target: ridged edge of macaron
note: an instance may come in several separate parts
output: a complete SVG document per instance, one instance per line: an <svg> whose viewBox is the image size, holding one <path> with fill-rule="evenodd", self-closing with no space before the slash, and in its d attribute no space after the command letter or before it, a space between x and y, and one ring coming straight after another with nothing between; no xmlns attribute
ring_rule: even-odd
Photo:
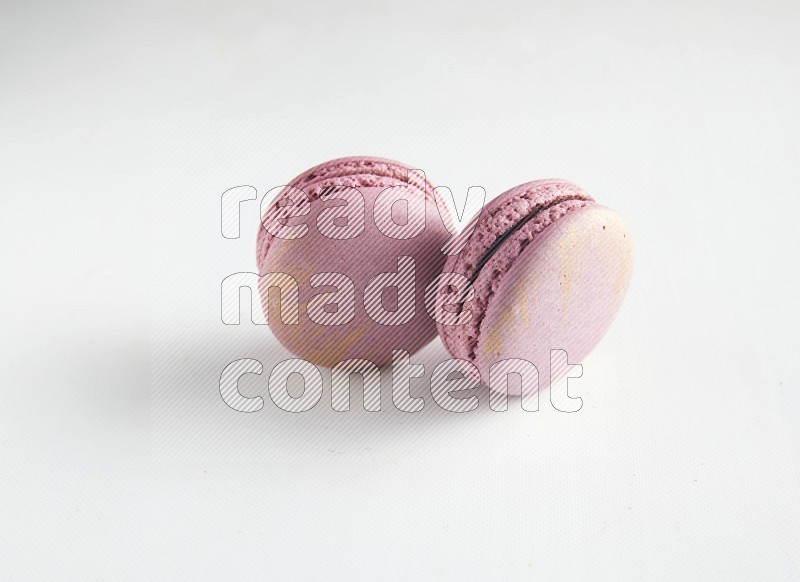
<svg viewBox="0 0 800 582"><path fill-rule="evenodd" d="M390 177L415 186L426 192L433 192L435 187L425 176L424 180L420 179L420 174L416 173L409 174L410 170L415 169L407 165L397 161L385 158L365 156L354 156L331 160L310 168L293 179L287 186L303 188L322 180L353 175L366 175Z"/></svg>
<svg viewBox="0 0 800 582"><path fill-rule="evenodd" d="M476 349L480 338L480 328L490 300L499 286L503 276L523 251L550 226L570 212L594 204L594 200L578 186L565 180L552 179L533 181L513 188L500 195L483 209L473 232L463 250L457 255L451 256L445 264L444 272L458 272L473 282L474 298L468 304L473 317L469 323L459 326L449 326L437 322L437 328L448 351L455 357L474 361ZM491 251L499 240L501 244L476 275L475 270L481 263L487 252ZM527 221L511 234L515 227L523 221Z"/></svg>

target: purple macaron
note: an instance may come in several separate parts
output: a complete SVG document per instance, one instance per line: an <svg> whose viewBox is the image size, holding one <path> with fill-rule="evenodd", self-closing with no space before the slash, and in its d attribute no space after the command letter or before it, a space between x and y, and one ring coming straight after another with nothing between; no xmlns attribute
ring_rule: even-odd
<svg viewBox="0 0 800 582"><path fill-rule="evenodd" d="M449 212L423 173L399 162L373 157L349 157L320 164L293 179L264 210L257 243L257 256L262 304L275 337L292 353L315 364L330 367L346 359L365 359L379 366L391 361L393 349L415 352L436 337L436 325L424 307L425 287L440 274L447 256L440 250L451 236L452 223Z"/></svg>
<svg viewBox="0 0 800 582"><path fill-rule="evenodd" d="M513 188L488 203L465 231L466 242L460 253L449 258L443 269L445 273L458 273L471 282L473 294L457 308L463 312L465 323L457 325L438 324L439 333L447 349L454 357L468 361L476 366L484 383L491 385L493 373L503 372L503 361L522 360L536 365L539 387L545 387L565 374L569 364L580 363L607 331L624 298L631 276L634 254L630 231L618 213L598 204L578 186L563 180L536 180ZM551 370L551 350L566 350L567 360L555 359ZM444 285L438 292L457 299L455 287ZM520 391L509 384L509 394Z"/></svg>

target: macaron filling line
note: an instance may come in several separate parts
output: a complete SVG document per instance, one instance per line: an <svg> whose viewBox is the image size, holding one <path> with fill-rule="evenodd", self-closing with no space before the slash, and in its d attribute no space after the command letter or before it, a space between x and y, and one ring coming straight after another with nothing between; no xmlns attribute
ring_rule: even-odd
<svg viewBox="0 0 800 582"><path fill-rule="evenodd" d="M485 266L502 246L505 242L521 229L529 222L533 220L542 213L564 202L572 200L586 202L584 198L577 198L573 196L564 196L538 208L522 219L497 238L486 251L483 256L478 262L470 279L470 284L474 285L482 270Z"/></svg>
<svg viewBox="0 0 800 582"><path fill-rule="evenodd" d="M582 206L595 204L594 199L572 195L565 195L557 198L537 208L521 219L501 235L490 245L476 265L473 273L469 280L470 284L465 290L460 302L456 304L459 313L471 302L466 300L466 296L470 289L474 289L483 269L508 241L523 228L538 217L558 206L567 202L581 203ZM476 297L477 302L471 308L473 315L473 319L467 326L468 346L468 359L474 360L479 334L488 301L493 296L494 292L490 290L482 300ZM523 244L523 248L528 245L552 224L547 224L542 230L531 236L530 240ZM575 209L571 208L566 210L564 214L571 212ZM505 209L498 209L493 216L502 211ZM505 273L501 272L500 277Z"/></svg>

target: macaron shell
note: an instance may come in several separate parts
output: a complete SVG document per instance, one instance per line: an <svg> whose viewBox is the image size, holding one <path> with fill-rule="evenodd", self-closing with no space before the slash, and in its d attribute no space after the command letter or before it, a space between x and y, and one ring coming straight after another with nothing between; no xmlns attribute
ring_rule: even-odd
<svg viewBox="0 0 800 582"><path fill-rule="evenodd" d="M313 201L317 199L325 187L367 187L377 185L396 185L407 184L422 191L427 199L435 204L442 220L448 229L454 230L451 216L445 202L435 193L435 187L420 170L415 170L399 162L383 158L362 156L335 159L315 166L292 179L271 202L264 212L262 218L264 224L271 222L279 214L278 202L295 188L299 188ZM274 237L264 228L260 228L257 239L257 259L260 263L268 251Z"/></svg>
<svg viewBox="0 0 800 582"><path fill-rule="evenodd" d="M490 299L480 326L475 362L485 383L489 383L491 366L501 360L515 358L527 360L537 366L540 390L563 376L569 367L561 365L552 370L550 364L551 350L566 350L569 364L579 364L605 334L621 304L630 281L634 259L633 243L630 231L624 221L614 210L598 205L591 205L568 213L538 236L513 263ZM509 394L516 384L510 383Z"/></svg>

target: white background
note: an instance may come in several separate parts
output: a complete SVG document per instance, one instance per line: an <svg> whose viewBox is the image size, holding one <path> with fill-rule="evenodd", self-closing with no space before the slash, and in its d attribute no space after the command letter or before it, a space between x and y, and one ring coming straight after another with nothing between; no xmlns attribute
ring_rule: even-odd
<svg viewBox="0 0 800 582"><path fill-rule="evenodd" d="M284 3L218 4L3 3L0 15L0 161L3 300L0 409L0 579L408 579L795 580L800 578L800 377L797 166L800 159L800 8L794 2L699 2L402 3L397 5ZM629 219L637 240L637 264L628 298L607 337L583 363L584 376L569 387L585 404L572 416L554 411L544 397L539 413L477 411L462 415L441 412L432 401L417 415L385 411L332 413L328 394L314 410L300 415L285 414L270 403L262 376L244 381L241 391L267 397L262 412L238 415L221 402L216 382L226 358L258 357L268 371L285 354L263 326L224 327L219 320L219 281L232 272L254 270L255 207L243 207L241 240L219 236L219 196L232 185L251 184L262 193L325 159L361 153L395 158L424 169L432 180L463 196L468 186L483 185L491 196L528 179L568 177ZM430 368L446 356L438 340L414 357Z"/></svg>

